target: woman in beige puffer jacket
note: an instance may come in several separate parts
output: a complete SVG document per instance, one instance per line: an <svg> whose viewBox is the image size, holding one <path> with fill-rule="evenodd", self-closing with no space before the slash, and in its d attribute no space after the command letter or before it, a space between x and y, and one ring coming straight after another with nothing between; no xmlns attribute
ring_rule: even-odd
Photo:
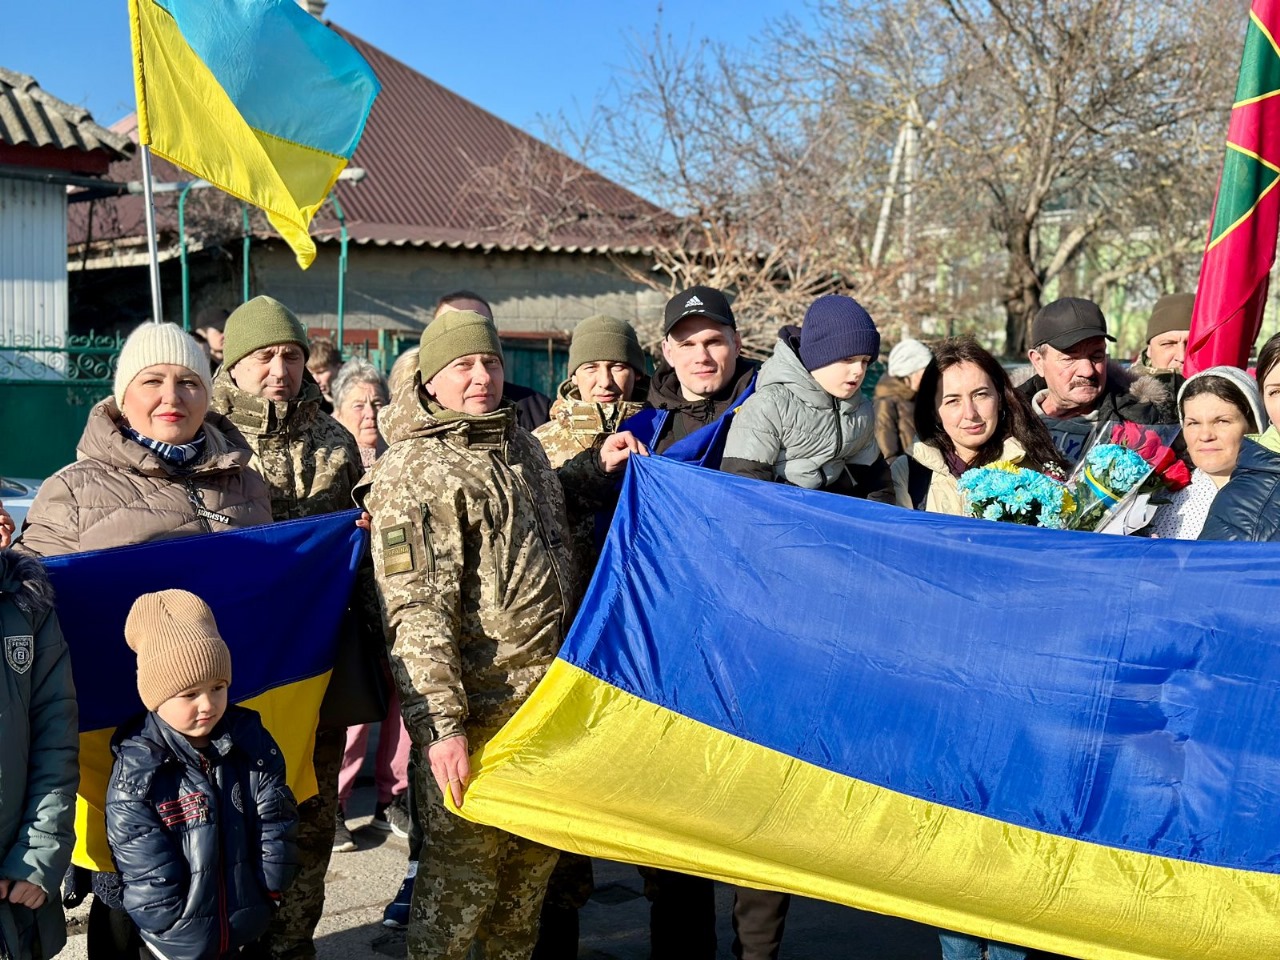
<svg viewBox="0 0 1280 960"><path fill-rule="evenodd" d="M113 396L93 406L74 461L43 483L25 521L20 547L39 556L53 556L249 526L271 521L269 492L263 479L249 467L252 450L228 418L209 410L212 388L206 359L193 339L172 323L145 323L129 336L118 359Z"/></svg>
<svg viewBox="0 0 1280 960"><path fill-rule="evenodd" d="M193 339L172 323L146 323L136 329L127 340L118 359L113 396L93 406L77 450L77 459L43 483L25 521L18 548L42 556L54 556L271 523L270 494L264 481L250 466L251 448L226 416L208 411L212 388L207 360ZM138 956L142 946L136 929L124 911L117 873L95 873L92 882L95 895L88 924L87 953L96 960ZM101 816L78 797L78 816Z"/></svg>
<svg viewBox="0 0 1280 960"><path fill-rule="evenodd" d="M157 453L125 435L120 428L121 414L113 398L95 404L77 449L77 460L43 483L26 518L20 544L26 551L46 557L210 532L217 532L271 522L269 495L264 480L248 466L252 453L239 431L221 414L209 413L203 418L204 454L196 463L184 467L167 461Z"/></svg>

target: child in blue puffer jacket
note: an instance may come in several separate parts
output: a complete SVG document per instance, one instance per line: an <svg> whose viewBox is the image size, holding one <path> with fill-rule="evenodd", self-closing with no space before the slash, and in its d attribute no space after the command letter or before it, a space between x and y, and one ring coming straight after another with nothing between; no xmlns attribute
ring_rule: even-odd
<svg viewBox="0 0 1280 960"><path fill-rule="evenodd" d="M286 782L284 758L256 712L227 703L232 661L209 607L198 596L179 589L140 596L133 606L125 624L126 641L138 655L138 689L148 714L117 731L112 744L116 758L108 790L106 812L108 840L122 879L124 907L152 953L165 960L210 960L235 954L264 934L279 899L297 874L297 808Z"/></svg>

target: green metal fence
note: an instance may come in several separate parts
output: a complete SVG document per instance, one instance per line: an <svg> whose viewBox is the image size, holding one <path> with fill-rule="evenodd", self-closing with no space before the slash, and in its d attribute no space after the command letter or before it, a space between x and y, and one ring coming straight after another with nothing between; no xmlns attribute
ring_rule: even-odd
<svg viewBox="0 0 1280 960"><path fill-rule="evenodd" d="M42 479L75 459L75 449L93 404L111 393L116 360L124 339L120 335L90 335L53 338L16 337L0 338L0 475Z"/></svg>
<svg viewBox="0 0 1280 960"><path fill-rule="evenodd" d="M554 399L558 385L568 376L568 338L561 336L549 337L502 337L505 366L504 373L507 380L535 389ZM345 343L343 350L345 356L363 356L386 375L399 354L419 344L419 335L380 332L378 338L362 344Z"/></svg>
<svg viewBox="0 0 1280 960"><path fill-rule="evenodd" d="M69 336L56 341L30 338L0 338L0 476L42 479L73 461L91 406L111 393L116 362L123 343L123 335L98 336L91 333L85 336ZM558 384L567 376L568 342L560 338L510 338L503 341L507 379L554 397ZM385 373L398 355L418 342L417 336L402 337L383 333L374 341L346 353L365 356Z"/></svg>

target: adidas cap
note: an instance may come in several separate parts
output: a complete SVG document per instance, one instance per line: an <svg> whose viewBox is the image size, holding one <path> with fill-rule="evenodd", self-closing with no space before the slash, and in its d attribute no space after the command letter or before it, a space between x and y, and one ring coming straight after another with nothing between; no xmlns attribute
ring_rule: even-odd
<svg viewBox="0 0 1280 960"><path fill-rule="evenodd" d="M687 316L703 316L736 329L736 322L728 300L722 292L711 287L699 285L687 289L677 294L666 304L663 331L664 336L668 335L674 326Z"/></svg>

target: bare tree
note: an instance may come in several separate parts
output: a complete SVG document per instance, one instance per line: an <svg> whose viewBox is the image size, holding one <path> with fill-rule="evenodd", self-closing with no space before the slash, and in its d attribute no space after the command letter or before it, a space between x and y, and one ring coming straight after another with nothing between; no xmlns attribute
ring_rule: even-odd
<svg viewBox="0 0 1280 960"><path fill-rule="evenodd" d="M641 269L632 262L618 263L636 279L666 293L694 283L708 283L736 294L735 311L749 351L759 354L770 350L780 324L799 321L806 305L823 292L854 292L873 310L905 317L898 288L905 268L901 262L870 264L875 219L871 201L882 191L880 171L889 152L878 135L857 138L851 150L836 147L847 140L845 121L817 91L778 81L785 51L771 44L756 50L754 60L714 46L683 46L658 29L635 48L615 100L595 115L594 150L588 158L678 215L657 226L653 268ZM656 330L641 332L657 340Z"/></svg>
<svg viewBox="0 0 1280 960"><path fill-rule="evenodd" d="M1094 296L1135 281L1157 288L1185 284L1186 266L1202 242L1216 178L1238 43L1239 10L1215 0L917 0L869 4L861 0L823 0L810 27L786 18L749 50L678 44L659 30L639 46L600 122L594 159L682 217L646 282L662 288L700 280L730 289L763 336L779 319L796 319L813 294L843 290L866 300L879 321L914 331L924 323L985 322L992 299L1003 314L1005 348L1019 354L1047 286Z"/></svg>
<svg viewBox="0 0 1280 960"><path fill-rule="evenodd" d="M1128 247L1143 227L1164 244L1134 244L1108 272L1115 280L1138 268L1187 253L1211 207L1213 174L1203 166L1203 121L1221 122L1229 105L1231 75L1221 35L1226 5L1214 0L1182 0L1136 4L1118 0L942 0L942 7L961 33L941 131L948 148L936 157L948 185L972 184L977 190L968 192L1001 240L1007 256L1003 295L1008 350L1020 353L1046 284L1065 273L1100 235L1108 233ZM1193 210L1170 202L1175 191L1196 198ZM1050 213L1058 213L1054 231L1044 229Z"/></svg>

